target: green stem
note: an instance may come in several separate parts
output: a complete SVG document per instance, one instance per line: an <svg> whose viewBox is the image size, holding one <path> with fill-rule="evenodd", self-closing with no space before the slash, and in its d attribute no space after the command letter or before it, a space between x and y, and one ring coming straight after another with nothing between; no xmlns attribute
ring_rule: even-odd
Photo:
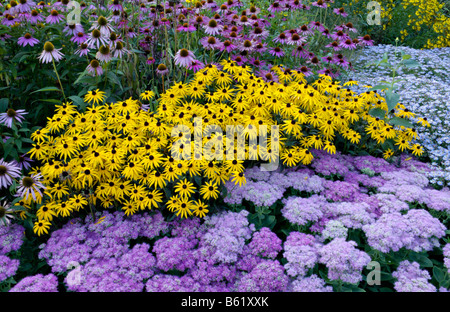
<svg viewBox="0 0 450 312"><path fill-rule="evenodd" d="M54 63L54 59L52 56L52 62L54 69L55 72L59 83L60 85L61 91L62 91L65 102L67 102L67 101L64 91L59 75L57 71L55 61Z"/></svg>

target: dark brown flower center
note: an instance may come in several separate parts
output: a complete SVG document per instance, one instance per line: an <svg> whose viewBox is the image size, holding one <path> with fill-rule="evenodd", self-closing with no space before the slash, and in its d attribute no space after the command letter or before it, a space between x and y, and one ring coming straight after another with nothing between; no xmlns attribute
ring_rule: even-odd
<svg viewBox="0 0 450 312"><path fill-rule="evenodd" d="M23 186L28 187L28 188L34 185L34 180L30 177L24 177L22 180L22 182Z"/></svg>

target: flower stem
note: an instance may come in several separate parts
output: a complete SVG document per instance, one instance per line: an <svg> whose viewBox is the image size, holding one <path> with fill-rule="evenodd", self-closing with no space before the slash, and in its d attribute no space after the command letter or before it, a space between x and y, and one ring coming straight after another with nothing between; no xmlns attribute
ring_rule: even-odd
<svg viewBox="0 0 450 312"><path fill-rule="evenodd" d="M55 61L54 63L54 59L52 56L52 62L54 69L55 72L59 83L60 85L61 91L62 91L65 102L67 102L67 101L63 88L59 75L57 71Z"/></svg>

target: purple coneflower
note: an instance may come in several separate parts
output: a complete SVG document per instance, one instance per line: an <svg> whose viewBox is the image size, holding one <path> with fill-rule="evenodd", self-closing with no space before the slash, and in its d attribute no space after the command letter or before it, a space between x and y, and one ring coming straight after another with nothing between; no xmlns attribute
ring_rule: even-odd
<svg viewBox="0 0 450 312"><path fill-rule="evenodd" d="M111 52L109 47L107 46L102 45L96 54L96 58L101 62L109 62L112 58Z"/></svg>
<svg viewBox="0 0 450 312"><path fill-rule="evenodd" d="M223 28L223 26L218 24L218 22L214 19L210 19L208 23L205 25L203 25L206 34L213 36L215 35L219 35Z"/></svg>
<svg viewBox="0 0 450 312"><path fill-rule="evenodd" d="M247 51L249 52L253 50L255 44L254 40L248 40L248 39L243 41L239 48L240 48L241 51Z"/></svg>
<svg viewBox="0 0 450 312"><path fill-rule="evenodd" d="M205 67L204 63L201 62L197 60L194 60L188 67L188 69L193 71L194 73Z"/></svg>
<svg viewBox="0 0 450 312"><path fill-rule="evenodd" d="M238 66L244 66L242 65L247 64L248 60L245 56L237 55L233 55L232 54L231 59L235 61Z"/></svg>
<svg viewBox="0 0 450 312"><path fill-rule="evenodd" d="M287 42L288 45L297 45L297 46L305 42L306 40L306 38L299 35L300 34L295 33L291 35L291 37Z"/></svg>
<svg viewBox="0 0 450 312"><path fill-rule="evenodd" d="M2 225L8 226L10 223L13 218L14 220L14 218L13 214L14 210L13 211L10 203L9 205L7 201L4 201L3 204L0 201L0 226L2 222L4 224Z"/></svg>
<svg viewBox="0 0 450 312"><path fill-rule="evenodd" d="M306 77L312 75L313 73L311 69L305 66L302 66L302 67L298 69L298 73L299 72L305 75Z"/></svg>
<svg viewBox="0 0 450 312"><path fill-rule="evenodd" d="M30 33L26 33L25 35L19 38L17 43L23 47L24 47L27 45L33 46L38 43L39 43L39 40L35 38L34 39Z"/></svg>
<svg viewBox="0 0 450 312"><path fill-rule="evenodd" d="M36 5L36 3L32 1L26 0L19 0L18 4L16 7L16 11L20 13L26 13L31 11L31 7L37 6Z"/></svg>
<svg viewBox="0 0 450 312"><path fill-rule="evenodd" d="M342 41L338 44L342 47L342 48L351 50L356 49L357 46L356 45L351 39L346 39L348 40Z"/></svg>
<svg viewBox="0 0 450 312"><path fill-rule="evenodd" d="M158 75L163 76L167 74L168 74L169 71L166 65L164 64L159 64L157 67L156 72Z"/></svg>
<svg viewBox="0 0 450 312"><path fill-rule="evenodd" d="M298 33L301 35L305 36L312 35L313 33L313 31L307 26L309 25L303 25L298 29Z"/></svg>
<svg viewBox="0 0 450 312"><path fill-rule="evenodd" d="M196 31L196 27L193 25L186 23L181 24L183 25L178 26L177 30L180 32L192 32Z"/></svg>
<svg viewBox="0 0 450 312"><path fill-rule="evenodd" d="M124 48L124 44L120 41L117 41L117 42L113 51L112 50L113 57L118 58L122 58L123 56L123 55L131 53L130 52L130 51Z"/></svg>
<svg viewBox="0 0 450 312"><path fill-rule="evenodd" d="M20 177L21 173L21 171L19 167L11 163L7 162L3 160L0 160L0 189L9 187L13 182L13 179Z"/></svg>
<svg viewBox="0 0 450 312"><path fill-rule="evenodd" d="M53 61L51 60L55 60L55 62L57 62L62 59L63 55L60 51L62 49L55 49L54 45L50 42L48 41L44 44L44 48L40 56L39 55L39 60L43 63L48 63Z"/></svg>
<svg viewBox="0 0 450 312"><path fill-rule="evenodd" d="M253 50L257 53L261 54L263 53L267 50L266 45L266 44L261 42L259 43L255 46L255 50Z"/></svg>
<svg viewBox="0 0 450 312"><path fill-rule="evenodd" d="M315 29L321 31L321 32L325 30L326 29L324 25L318 21L311 21L309 24L310 29Z"/></svg>
<svg viewBox="0 0 450 312"><path fill-rule="evenodd" d="M348 35L341 30L338 30L338 31L330 35L333 40L340 41L344 41L350 38Z"/></svg>
<svg viewBox="0 0 450 312"><path fill-rule="evenodd" d="M357 33L358 31L353 25L351 22L346 23L348 24L343 25L343 28L348 30L354 33Z"/></svg>
<svg viewBox="0 0 450 312"><path fill-rule="evenodd" d="M90 51L87 44L86 43L82 43L79 48L80 49L78 49L74 52L75 54L81 56L79 57L86 56L89 52Z"/></svg>
<svg viewBox="0 0 450 312"><path fill-rule="evenodd" d="M74 35L81 32L82 34L84 31L83 26L80 24L67 24L63 30L63 32L70 35Z"/></svg>
<svg viewBox="0 0 450 312"><path fill-rule="evenodd" d="M214 37L203 37L200 41L203 47L207 50L215 49L219 49L221 48L223 43Z"/></svg>
<svg viewBox="0 0 450 312"><path fill-rule="evenodd" d="M5 16L2 21L2 24L7 26L11 26L15 24L19 21L19 20L14 17L15 16L8 14L3 15Z"/></svg>
<svg viewBox="0 0 450 312"><path fill-rule="evenodd" d="M262 40L266 39L268 37L269 33L269 31L268 31L263 28L259 27L255 27L250 33L249 36L252 38L256 38Z"/></svg>
<svg viewBox="0 0 450 312"><path fill-rule="evenodd" d="M288 37L283 31L282 33L281 33L275 38L273 40L274 43L286 44L289 38Z"/></svg>
<svg viewBox="0 0 450 312"><path fill-rule="evenodd" d="M343 7L339 8L337 8L333 9L333 11L334 13L343 17L347 17L348 15L345 11Z"/></svg>
<svg viewBox="0 0 450 312"><path fill-rule="evenodd" d="M371 39L370 35L366 35L362 37L360 37L358 38L361 44L364 45L369 46L373 46L373 44L374 44L372 39Z"/></svg>
<svg viewBox="0 0 450 312"><path fill-rule="evenodd" d="M258 76L262 78L265 82L279 82L278 76L273 71L267 70L261 70Z"/></svg>
<svg viewBox="0 0 450 312"><path fill-rule="evenodd" d="M2 113L0 115L0 123L1 123L5 124L8 128L12 128L13 121L14 122L21 124L24 119L24 115L29 114L23 109L15 110L11 108L6 111L8 112Z"/></svg>
<svg viewBox="0 0 450 312"><path fill-rule="evenodd" d="M268 11L273 13L278 12L284 11L283 10L283 8L279 1L276 1L270 5L268 9Z"/></svg>
<svg viewBox="0 0 450 312"><path fill-rule="evenodd" d="M296 57L303 58L307 58L309 53L310 52L306 50L308 49L305 49L306 44L302 44L298 46L292 51L292 55Z"/></svg>
<svg viewBox="0 0 450 312"><path fill-rule="evenodd" d="M102 45L107 45L107 39L102 35L98 29L94 29L89 35L88 39L86 40L86 44L91 48L97 48L97 49Z"/></svg>
<svg viewBox="0 0 450 312"><path fill-rule="evenodd" d="M146 63L149 65L153 65L156 61L152 56L149 56L147 59Z"/></svg>
<svg viewBox="0 0 450 312"><path fill-rule="evenodd" d="M43 17L38 11L34 10L32 10L29 16L28 22L29 21L31 24L35 24L39 22L43 21Z"/></svg>
<svg viewBox="0 0 450 312"><path fill-rule="evenodd" d="M91 63L87 66L86 70L87 68L88 73L92 75L93 76L101 76L103 73L103 71L99 61L95 59L90 62Z"/></svg>
<svg viewBox="0 0 450 312"><path fill-rule="evenodd" d="M334 63L337 65L339 65L344 68L348 68L349 64L349 63L342 54L338 54L334 56Z"/></svg>
<svg viewBox="0 0 450 312"><path fill-rule="evenodd" d="M19 182L20 186L17 191L16 197L21 197L26 201L30 200L29 196L31 196L35 202L36 201L43 197L42 196L41 189L45 189L46 188L42 183L41 181L40 181L42 177L41 173L37 173L39 174L34 174L30 176L23 177Z"/></svg>
<svg viewBox="0 0 450 312"><path fill-rule="evenodd" d="M325 1L321 0L317 0L317 1L310 4L313 6L315 6L321 8L327 8L327 3Z"/></svg>
<svg viewBox="0 0 450 312"><path fill-rule="evenodd" d="M226 53L229 53L236 49L236 47L230 40L226 40L226 42L225 40L221 46L220 50L222 51L224 50L228 52Z"/></svg>
<svg viewBox="0 0 450 312"><path fill-rule="evenodd" d="M259 60L258 58L251 58L249 61L249 63L257 68L261 68L265 67L267 63L263 60Z"/></svg>
<svg viewBox="0 0 450 312"><path fill-rule="evenodd" d="M52 10L49 15L48 15L46 19L46 23L51 24L56 24L60 22L64 19L64 15L60 14L59 13L57 10Z"/></svg>
<svg viewBox="0 0 450 312"><path fill-rule="evenodd" d="M334 41L332 42L325 46L325 47L330 48L331 48L335 51L340 51L342 49L338 41Z"/></svg>
<svg viewBox="0 0 450 312"><path fill-rule="evenodd" d="M87 41L88 37L85 33L81 32L79 32L73 36L70 40L78 44L81 44Z"/></svg>
<svg viewBox="0 0 450 312"><path fill-rule="evenodd" d="M114 11L122 11L123 9L123 7L121 3L120 4L120 0L113 0L113 3L109 5L108 6L109 10Z"/></svg>
<svg viewBox="0 0 450 312"><path fill-rule="evenodd" d="M115 31L114 30L110 24L107 18L101 16L96 20L98 21L94 21L90 30L98 29L102 35L107 36L109 36L111 32Z"/></svg>
<svg viewBox="0 0 450 312"><path fill-rule="evenodd" d="M25 155L27 154L24 154L18 157L20 158L17 160L13 160L11 163L19 167L20 167L21 170L27 170L31 168L31 163L34 161L30 159L30 158Z"/></svg>
<svg viewBox="0 0 450 312"><path fill-rule="evenodd" d="M186 49L180 49L176 54L174 58L175 62L175 66L176 65L183 67L187 67L195 60L195 56L193 52Z"/></svg>
<svg viewBox="0 0 450 312"><path fill-rule="evenodd" d="M280 57L284 56L284 52L280 47L276 47L268 51L268 53L276 57Z"/></svg>

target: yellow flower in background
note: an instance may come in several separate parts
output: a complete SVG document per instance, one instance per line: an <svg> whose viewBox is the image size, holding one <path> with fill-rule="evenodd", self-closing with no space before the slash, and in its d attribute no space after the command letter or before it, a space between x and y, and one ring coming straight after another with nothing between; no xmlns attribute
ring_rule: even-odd
<svg viewBox="0 0 450 312"><path fill-rule="evenodd" d="M140 94L140 97L145 100L149 100L152 99L155 95L156 94L152 91L147 90L145 91L144 92Z"/></svg>

